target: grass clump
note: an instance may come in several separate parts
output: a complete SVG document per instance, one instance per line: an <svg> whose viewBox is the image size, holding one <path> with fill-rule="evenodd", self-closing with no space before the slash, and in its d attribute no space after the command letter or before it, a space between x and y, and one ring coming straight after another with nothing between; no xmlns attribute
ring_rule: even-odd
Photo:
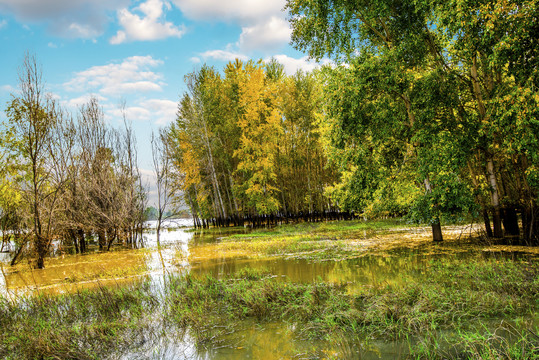
<svg viewBox="0 0 539 360"><path fill-rule="evenodd" d="M455 329L472 320L509 317L537 312L537 301L539 268L538 264L486 261L478 264L460 264L448 266L440 263L432 263L428 276L419 283L412 281L397 288L388 285L376 288L367 286L360 294L352 295L347 293L346 286L323 283L299 284L280 281L276 279L253 276L238 278L218 279L208 276L201 278L187 277L174 279L167 295L169 316L178 324L195 328L202 334L201 341L206 341L214 336L204 337L213 329L217 329L236 320L253 317L261 321L283 320L295 324L300 337L330 339L335 333L345 333L351 336L376 337L403 337L423 334L441 329ZM504 277L516 282L499 281Z"/></svg>
<svg viewBox="0 0 539 360"><path fill-rule="evenodd" d="M460 330L451 335L439 336L439 340L429 343L423 340L415 344L410 347L410 358L421 360L422 359L463 359L494 360L503 359L522 360L539 359L539 338L536 328L534 332L527 329L517 329L514 325L503 322L492 331L486 327L481 330ZM445 346L440 346L440 344L445 344Z"/></svg>
<svg viewBox="0 0 539 360"><path fill-rule="evenodd" d="M102 287L96 290L83 290L73 294L51 295L38 295L19 299L15 302L1 300L0 333L0 357L7 359L100 359L111 353L117 353L130 347L133 340L145 329L148 316L158 305L158 301L151 293L148 282L119 287Z"/></svg>

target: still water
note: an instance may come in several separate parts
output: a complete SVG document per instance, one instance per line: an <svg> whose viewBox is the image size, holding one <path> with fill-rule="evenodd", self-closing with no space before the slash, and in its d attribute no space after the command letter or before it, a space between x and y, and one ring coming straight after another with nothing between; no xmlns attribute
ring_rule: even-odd
<svg viewBox="0 0 539 360"><path fill-rule="evenodd" d="M362 287L388 284L397 285L404 280L402 274L422 276L428 272L433 259L442 258L446 260L492 256L535 256L470 249L462 251L441 247L433 248L431 244L409 248L398 248L382 252L369 252L341 261L317 261L295 256L251 257L240 251L222 252L217 245L228 235L250 231L243 228L234 228L202 232L193 230L191 220L182 219L167 222L162 230L158 247L154 222L148 222L142 246L137 249L126 249L116 248L109 252L92 252L82 255L69 254L73 249L56 248L54 256L46 260L46 269L35 270L26 262L13 267L8 266L9 254L0 253L0 292L11 298L34 291L67 292L81 288L126 282L151 276L157 292L170 274L186 274L222 276L233 273L244 268L262 269L283 280L302 282L323 281L346 284L349 292L360 291ZM254 359L329 358L344 354L354 358L360 355L362 359L399 358L408 352L408 343L391 340L371 340L366 347L364 342L346 341L346 345L299 339L294 335L292 325L284 323L256 323L250 319L235 325L234 331L224 331L218 344L212 347L196 348L188 331L180 334L169 332L167 336L147 342L146 346L119 357L126 359ZM423 231L414 230L415 238L428 237L428 229ZM365 234L365 241L368 237L395 236L395 234Z"/></svg>

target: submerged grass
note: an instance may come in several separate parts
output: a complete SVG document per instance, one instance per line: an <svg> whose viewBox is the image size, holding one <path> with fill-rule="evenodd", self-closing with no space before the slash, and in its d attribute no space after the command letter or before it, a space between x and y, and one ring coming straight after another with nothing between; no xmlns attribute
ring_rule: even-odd
<svg viewBox="0 0 539 360"><path fill-rule="evenodd" d="M520 316L536 318L539 305L539 263L535 261L516 261L502 258L478 260L431 260L421 276L404 274L399 286L387 284L361 287L351 295L346 284L335 284L319 281L312 283L295 283L278 278L266 271L245 269L223 278L208 276L168 276L162 288L156 289L150 281L84 290L69 294L38 294L12 300L0 297L0 359L88 359L119 358L141 347L172 337L171 341L181 342L184 336L189 337L198 350L226 345L227 334L244 326L246 320L262 324L273 322L285 322L298 339L321 340L331 351L322 350L302 357L321 358L354 358L363 345L375 339L409 339L409 357L420 359L529 359L538 358L539 339L535 325L511 328L509 336L505 336L500 329L484 328L469 329L469 324L514 318ZM235 235L223 241L221 245L274 254L326 250L329 240L340 250L345 237L353 237L372 228L382 231L394 230L399 223L392 221L369 223L359 221L345 223L299 224L286 226L280 233L260 231L246 235Z"/></svg>
<svg viewBox="0 0 539 360"><path fill-rule="evenodd" d="M539 288L538 276L539 266L534 263L524 263L486 261L478 264L461 264L448 266L437 262L432 264L429 273L420 283L411 279L406 285L397 288L387 285L376 287L365 287L361 293L353 295L348 294L345 285L336 285L319 282L312 284L294 284L254 274L237 278L219 280L209 276L200 279L190 277L174 279L169 291L169 314L179 324L212 324L250 317L267 320L283 320L300 324L300 335L315 338L329 338L335 331L379 337L401 337L433 331L443 328L455 328L472 320L522 315L536 312Z"/></svg>
<svg viewBox="0 0 539 360"><path fill-rule="evenodd" d="M33 296L20 298L15 302L0 298L0 357L6 359L100 359L111 353L120 353L132 346L132 341L145 329L152 313L159 303L150 290L149 283L145 282L121 287L102 287L96 290L83 290L76 293L58 295L38 294Z"/></svg>

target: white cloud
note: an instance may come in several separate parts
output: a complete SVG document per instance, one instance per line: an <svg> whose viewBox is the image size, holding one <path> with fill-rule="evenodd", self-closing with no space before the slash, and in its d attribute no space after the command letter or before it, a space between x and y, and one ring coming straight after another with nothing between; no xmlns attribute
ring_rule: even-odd
<svg viewBox="0 0 539 360"><path fill-rule="evenodd" d="M125 115L128 120L137 121L142 121L154 123L158 125L165 125L175 120L176 119L177 103L167 99L148 99L140 101L136 106L127 106L125 109ZM111 118L121 118L124 114L122 109L116 107L106 111Z"/></svg>
<svg viewBox="0 0 539 360"><path fill-rule="evenodd" d="M144 108L149 109L156 124L161 125L165 125L170 123L176 119L177 113L177 102L165 99L153 99L142 102L141 104Z"/></svg>
<svg viewBox="0 0 539 360"><path fill-rule="evenodd" d="M278 17L273 16L266 22L260 23L256 25L248 27L244 27L243 26L239 41L240 50L249 51L256 49L263 49L267 51L273 49L290 41L292 31L287 21Z"/></svg>
<svg viewBox="0 0 539 360"><path fill-rule="evenodd" d="M7 22L4 18L4 20L0 21L0 29L1 29L6 26L7 26Z"/></svg>
<svg viewBox="0 0 539 360"><path fill-rule="evenodd" d="M280 46L284 45L290 41L291 30L283 10L287 0L171 0L183 13L187 17L197 20L208 20L218 22L226 21L235 23L243 28L239 39L235 45L242 52L250 52L256 50L261 50L265 52L274 51ZM222 51L225 52L230 52L230 48Z"/></svg>
<svg viewBox="0 0 539 360"><path fill-rule="evenodd" d="M55 43L51 42L49 42L47 46L50 48L56 49L58 47Z"/></svg>
<svg viewBox="0 0 539 360"><path fill-rule="evenodd" d="M123 109L116 107L112 109L108 109L107 113L108 117L116 119L121 119L125 115L126 119L130 121L148 121L151 114L149 110L141 106L128 106Z"/></svg>
<svg viewBox="0 0 539 360"><path fill-rule="evenodd" d="M249 59L247 56L236 52L225 50L211 50L200 54L200 56L204 58L205 59L210 58L215 60L226 61L234 61L235 59L239 59L243 61L245 61Z"/></svg>
<svg viewBox="0 0 539 360"><path fill-rule="evenodd" d="M121 96L126 93L162 91L163 81L163 75L149 70L152 68L162 65L163 61L154 59L150 56L134 56L125 59L120 63L116 63L100 66L95 66L83 71L76 73L74 78L68 82L64 84L65 90L80 92L95 92L105 96L109 95L114 96Z"/></svg>
<svg viewBox="0 0 539 360"><path fill-rule="evenodd" d="M117 32L115 36L110 39L110 44L119 44L128 41L141 41L156 40L171 37L182 37L185 32L185 27L177 27L170 22L162 22L163 12L163 2L160 0L148 0L135 9L144 15L143 17L130 12L126 7L118 11L118 20L123 29Z"/></svg>
<svg viewBox="0 0 539 360"><path fill-rule="evenodd" d="M86 39L98 37L101 33L101 30L93 27L91 24L86 24L72 23L68 25L67 29L72 36L72 37L79 38L86 38Z"/></svg>
<svg viewBox="0 0 539 360"><path fill-rule="evenodd" d="M5 13L12 14L19 22L25 22L44 23L48 25L48 30L58 36L76 38L92 38L101 35L104 31L109 21L109 11L115 11L128 5L131 0L16 0L0 0L0 13Z"/></svg>
<svg viewBox="0 0 539 360"><path fill-rule="evenodd" d="M4 85L0 86L0 91L10 93L14 93L18 90L17 89L10 85Z"/></svg>
<svg viewBox="0 0 539 360"><path fill-rule="evenodd" d="M302 70L306 72L310 72L324 64L330 63L330 60L326 59L322 60L322 64L309 60L308 55L298 59L290 57L286 55L282 54L273 56L275 60L284 65L285 71L289 76L295 73L299 70ZM267 62L271 60L271 58L268 58L263 61Z"/></svg>
<svg viewBox="0 0 539 360"><path fill-rule="evenodd" d="M280 14L285 4L286 0L229 0L225 1L221 0L173 0L173 2L187 17L198 20L215 20L238 21L244 24L253 24L263 19Z"/></svg>
<svg viewBox="0 0 539 360"><path fill-rule="evenodd" d="M88 104L91 98L96 98L99 102L101 104L108 100L104 97L99 95L93 94L86 94L79 97L74 98L64 101L61 102L63 106L67 107L68 108L76 113L79 108L83 105Z"/></svg>

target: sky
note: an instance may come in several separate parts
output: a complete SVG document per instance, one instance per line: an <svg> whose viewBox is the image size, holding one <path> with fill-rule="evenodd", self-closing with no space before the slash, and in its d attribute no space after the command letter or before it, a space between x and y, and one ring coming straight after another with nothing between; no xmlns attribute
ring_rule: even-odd
<svg viewBox="0 0 539 360"><path fill-rule="evenodd" d="M46 88L75 117L79 107L92 96L97 98L105 113L106 121L118 128L122 120L121 104L125 103L127 118L132 124L137 140L140 171L151 184L152 170L150 134L175 120L178 100L186 90L184 76L206 63L221 71L226 63L235 59L269 60L273 57L283 64L287 73L292 74L301 69L309 71L318 66L290 45L291 30L283 10L286 0L39 0L0 0L0 120L4 120L6 104L18 90L18 71L26 53L35 54L42 68Z"/></svg>

